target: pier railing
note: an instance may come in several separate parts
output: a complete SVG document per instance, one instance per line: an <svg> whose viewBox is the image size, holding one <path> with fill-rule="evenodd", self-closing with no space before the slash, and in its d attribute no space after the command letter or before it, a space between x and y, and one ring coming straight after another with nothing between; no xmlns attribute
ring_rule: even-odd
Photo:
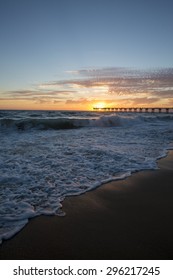
<svg viewBox="0 0 173 280"><path fill-rule="evenodd" d="M148 112L157 113L155 112L160 113L173 113L173 107L147 107L149 108L143 107L114 107L116 108L108 107L101 108L97 107L93 107L93 110L98 111L108 111L125 112L141 112L141 113L143 112L150 113Z"/></svg>

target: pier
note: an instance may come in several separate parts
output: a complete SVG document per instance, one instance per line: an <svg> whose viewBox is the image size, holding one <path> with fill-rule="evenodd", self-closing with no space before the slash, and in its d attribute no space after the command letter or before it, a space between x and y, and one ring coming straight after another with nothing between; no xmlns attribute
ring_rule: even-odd
<svg viewBox="0 0 173 280"><path fill-rule="evenodd" d="M114 107L116 108L108 107L101 108L97 107L93 107L93 110L98 111L107 111L124 112L136 112L143 113L141 112L146 113L173 113L173 107L147 107L149 108L143 107Z"/></svg>

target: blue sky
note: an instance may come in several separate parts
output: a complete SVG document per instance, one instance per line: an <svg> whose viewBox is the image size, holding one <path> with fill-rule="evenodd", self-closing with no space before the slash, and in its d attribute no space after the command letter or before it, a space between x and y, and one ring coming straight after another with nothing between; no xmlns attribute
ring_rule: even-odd
<svg viewBox="0 0 173 280"><path fill-rule="evenodd" d="M165 0L161 1L157 0L92 0L29 0L0 0L0 36L1 40L0 49L0 103L5 102L5 98L9 93L13 93L14 101L19 102L15 92L20 91L25 98L24 92L27 90L40 92L40 85L50 84L59 81L71 79L77 78L76 74L81 74L81 69L95 69L98 74L98 69L115 68L123 67L140 69L169 68L173 68L173 38L172 34L173 18L173 1L169 0ZM71 88L70 99L76 101L86 99L87 90L76 93L73 86L73 92ZM66 86L60 89L66 91L70 89Z"/></svg>

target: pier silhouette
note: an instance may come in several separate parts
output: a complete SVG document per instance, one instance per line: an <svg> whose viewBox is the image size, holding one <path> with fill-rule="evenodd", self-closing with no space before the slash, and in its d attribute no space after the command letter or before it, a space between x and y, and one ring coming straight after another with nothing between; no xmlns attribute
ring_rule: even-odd
<svg viewBox="0 0 173 280"><path fill-rule="evenodd" d="M107 111L124 112L138 112L143 113L141 112L150 113L148 112L153 113L173 113L173 107L112 107L114 108L110 107L105 107L101 108L97 107L93 107L93 110L98 111Z"/></svg>

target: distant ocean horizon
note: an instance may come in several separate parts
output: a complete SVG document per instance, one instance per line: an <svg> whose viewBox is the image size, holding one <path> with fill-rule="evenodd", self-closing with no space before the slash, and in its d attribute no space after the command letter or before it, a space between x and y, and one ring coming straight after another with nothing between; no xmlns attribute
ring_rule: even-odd
<svg viewBox="0 0 173 280"><path fill-rule="evenodd" d="M173 113L150 113L89 111L39 110L0 110L0 137L1 141L0 152L0 242L11 237L20 230L28 223L28 219L40 215L65 215L62 208L62 202L66 196L78 195L98 187L102 184L111 181L126 178L136 171L153 169L157 169L157 160L162 157L166 156L168 150L173 148Z"/></svg>

